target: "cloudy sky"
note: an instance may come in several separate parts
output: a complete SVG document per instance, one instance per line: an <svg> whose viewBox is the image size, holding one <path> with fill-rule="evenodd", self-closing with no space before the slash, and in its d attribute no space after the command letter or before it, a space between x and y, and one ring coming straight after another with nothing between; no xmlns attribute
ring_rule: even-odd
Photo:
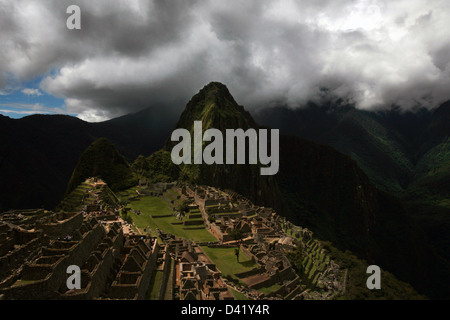
<svg viewBox="0 0 450 320"><path fill-rule="evenodd" d="M149 107L171 109L181 112L190 98L209 82L218 81L225 83L238 102L250 110L280 104L287 104L293 108L300 107L308 100L318 101L331 97L340 97L362 109L370 109L398 105L407 110L421 105L431 109L450 98L450 1L445 0L157 0L0 0L0 113L14 118L35 113L61 113L75 115L87 121L101 121ZM67 9L71 4L81 7L81 30L66 29ZM328 89L328 96L324 97L323 88Z"/></svg>

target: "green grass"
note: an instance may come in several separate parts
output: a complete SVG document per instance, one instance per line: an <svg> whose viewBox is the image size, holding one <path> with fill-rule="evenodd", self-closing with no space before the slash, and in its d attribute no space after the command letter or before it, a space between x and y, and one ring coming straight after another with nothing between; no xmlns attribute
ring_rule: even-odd
<svg viewBox="0 0 450 320"><path fill-rule="evenodd" d="M234 215L238 215L240 213L236 211L237 212L232 211L234 212L217 213L211 213L211 215L213 215L217 217L226 216Z"/></svg>
<svg viewBox="0 0 450 320"><path fill-rule="evenodd" d="M82 202L83 195L87 193L87 191L90 187L90 185L84 182L83 183L79 185L76 189L69 194L65 196L63 200L60 204L59 207L64 210L71 211L80 211L83 205Z"/></svg>
<svg viewBox="0 0 450 320"><path fill-rule="evenodd" d="M162 198L147 196L149 197L143 197L138 201L132 201L129 205L130 208L141 211L141 215L137 215L131 212L128 213L132 218L137 227L141 229L149 227L153 230L159 229L190 240L201 242L214 242L218 240L205 229L191 230L184 230L185 225L175 225L172 223L180 223L181 221L176 219L174 216L159 218L152 218L152 216L158 216L171 215L172 212L168 206L168 203Z"/></svg>
<svg viewBox="0 0 450 320"><path fill-rule="evenodd" d="M256 291L258 291L267 295L268 294L269 294L280 289L282 287L278 284L274 284L274 285L267 287L260 288Z"/></svg>
<svg viewBox="0 0 450 320"><path fill-rule="evenodd" d="M22 285L31 284L36 282L39 280L24 280L20 279L16 281L11 287L14 287Z"/></svg>
<svg viewBox="0 0 450 320"><path fill-rule="evenodd" d="M152 279L150 281L149 288L147 294L147 299L150 300L158 300L159 298L160 289L162 282L163 276L163 272L161 271L157 271L152 275Z"/></svg>
<svg viewBox="0 0 450 320"><path fill-rule="evenodd" d="M180 196L181 196L178 192L173 189L168 189L170 190L167 190L166 194L168 198L169 199L175 202L173 203L179 205L183 204L183 200L179 199L176 199Z"/></svg>
<svg viewBox="0 0 450 320"><path fill-rule="evenodd" d="M231 291L236 300L242 301L245 300L249 300L244 294L237 291L231 288L230 289Z"/></svg>
<svg viewBox="0 0 450 320"><path fill-rule="evenodd" d="M140 233L138 229L134 224L132 227L132 229L137 233L135 234L139 234Z"/></svg>
<svg viewBox="0 0 450 320"><path fill-rule="evenodd" d="M171 300L172 298L172 291L171 286L173 279L173 274L172 270L173 264L174 263L173 259L170 259L169 262L169 276L166 285L165 291L164 300Z"/></svg>
<svg viewBox="0 0 450 320"><path fill-rule="evenodd" d="M132 201L129 206L133 209L140 210L143 214L136 219L142 218L146 220L146 215L143 213L149 213L154 216L158 216L171 215L172 213L165 200L161 198L148 196L149 197L143 197L138 201Z"/></svg>
<svg viewBox="0 0 450 320"><path fill-rule="evenodd" d="M140 189L136 187L132 187L127 189L116 193L120 199L121 200L127 200L131 197L133 197L137 195L136 190L138 190Z"/></svg>
<svg viewBox="0 0 450 320"><path fill-rule="evenodd" d="M169 189L168 191L167 189L167 194L169 199L174 200L176 200L179 195L180 194L173 189Z"/></svg>
<svg viewBox="0 0 450 320"><path fill-rule="evenodd" d="M234 252L236 248L216 248L202 247L203 250L209 257L217 266L224 276L230 276L236 279L238 279L235 274L244 272L249 271L258 266L253 262L241 251L239 257L239 261L238 263Z"/></svg>

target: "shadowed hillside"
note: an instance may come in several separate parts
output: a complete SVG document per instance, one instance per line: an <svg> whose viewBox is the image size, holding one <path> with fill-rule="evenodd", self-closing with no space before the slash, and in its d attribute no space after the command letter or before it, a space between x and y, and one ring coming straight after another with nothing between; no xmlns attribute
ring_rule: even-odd
<svg viewBox="0 0 450 320"><path fill-rule="evenodd" d="M67 192L65 193L69 194L84 181L88 178L93 177L97 177L102 179L110 186L113 191L122 190L137 184L130 166L123 156L118 153L114 146L105 138L100 138L92 143L82 154L75 168L68 185Z"/></svg>
<svg viewBox="0 0 450 320"><path fill-rule="evenodd" d="M448 141L449 133L448 125L450 118L450 102L446 102L433 112L423 109L416 112L405 112L395 109L387 111L373 112L358 110L350 106L337 103L320 106L310 103L304 108L294 110L282 107L264 109L256 114L256 120L261 124L280 129L282 133L293 135L329 145L349 156L357 162L359 166L380 189L403 196L412 191L426 193L439 194L445 197L450 196L449 191L450 145Z"/></svg>
<svg viewBox="0 0 450 320"><path fill-rule="evenodd" d="M31 116L20 119L12 119L0 115L0 193L0 212L12 209L21 209L42 207L48 209L54 208L63 198L69 180L80 156L90 144L99 138L104 137L111 141L117 149L130 162L134 161L138 155L143 154L148 156L163 146L171 128L177 119L167 112L150 109L101 123L88 123L77 118L69 116L59 116L39 115Z"/></svg>

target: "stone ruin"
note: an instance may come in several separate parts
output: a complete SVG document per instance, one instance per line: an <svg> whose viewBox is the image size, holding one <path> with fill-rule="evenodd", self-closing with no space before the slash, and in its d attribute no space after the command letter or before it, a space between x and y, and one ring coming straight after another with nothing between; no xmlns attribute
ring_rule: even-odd
<svg viewBox="0 0 450 320"><path fill-rule="evenodd" d="M173 280L171 285L173 294L172 298L175 300L234 300L234 297L230 290L223 280L222 275L215 265L201 249L198 245L185 239L179 238L163 232L159 229L159 235L164 242L168 251L172 256L175 262L172 271L174 273Z"/></svg>
<svg viewBox="0 0 450 320"><path fill-rule="evenodd" d="M162 272L162 281L158 298L163 300L167 285L172 299L189 300L226 300L234 298L220 271L197 244L157 230L164 244L160 245L155 238L130 233L111 210L105 210L104 214L99 214L98 207L92 207L80 212L51 212L43 210L29 210L9 211L0 217L0 299L145 299L152 275ZM258 267L248 272L235 275L246 283L247 297L270 299L331 299L344 290L346 275L326 254L310 230L296 226L274 213L272 209L253 205L250 201L235 193L222 191L211 187L177 185L182 197L199 217L217 215L214 222L205 221L206 227L220 240L229 244L219 242L203 244L213 246L238 246ZM298 245L304 246L305 257L303 261L305 273L298 276L285 255ZM68 290L66 285L68 265L77 265L81 267L81 290ZM230 234L234 230L241 230L246 238L236 243ZM264 295L255 290L279 284L279 289ZM165 190L173 184L161 185L161 190ZM105 219L109 213L113 219Z"/></svg>
<svg viewBox="0 0 450 320"><path fill-rule="evenodd" d="M236 275L247 284L249 289L253 290L278 284L281 288L267 295L263 295L264 298L283 299L329 299L344 291L343 280L345 276L339 266L332 261L321 248L319 242L313 239L313 233L308 229L296 226L277 214L270 208L256 206L247 199L234 192L228 190L224 192L212 187L197 186L193 188L185 187L183 192L189 197L193 197L195 202L203 209L206 215L216 217L207 226L212 234L223 243L214 246L226 245L230 243L235 243L231 234L234 229L242 230L245 239L239 241L240 247L245 254L254 262L258 264L258 267L248 272ZM287 252L292 251L298 245L304 246L305 256L303 262L305 273L300 275L295 272L286 256ZM227 202L236 203L237 215L217 215L224 207ZM249 291L247 296L251 295L256 291ZM186 264L192 261L186 258Z"/></svg>
<svg viewBox="0 0 450 320"><path fill-rule="evenodd" d="M213 264L207 264L203 262L181 262L179 265L179 282L177 283L179 299L182 300L234 300L233 296L226 285L221 278L221 274Z"/></svg>
<svg viewBox="0 0 450 320"><path fill-rule="evenodd" d="M159 247L156 239L145 236L131 236L125 237L120 223L103 224L95 217L83 217L82 213L48 212L44 216L41 211L36 211L34 216L29 212L21 213L17 212L6 214L6 221L11 221L14 214L16 225L2 221L0 225L0 295L6 299L144 299L151 275L155 268ZM68 277L67 268L72 265L81 267L81 290L68 290L66 282ZM34 229L23 229L31 226L30 220L34 221L35 225Z"/></svg>

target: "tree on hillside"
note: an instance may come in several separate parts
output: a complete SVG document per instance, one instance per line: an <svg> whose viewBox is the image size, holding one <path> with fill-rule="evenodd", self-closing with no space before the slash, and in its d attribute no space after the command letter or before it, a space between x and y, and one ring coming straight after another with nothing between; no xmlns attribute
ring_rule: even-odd
<svg viewBox="0 0 450 320"><path fill-rule="evenodd" d="M190 208L189 210L189 204L188 206L187 202L183 201L183 203L178 206L178 211L184 215L189 212Z"/></svg>
<svg viewBox="0 0 450 320"><path fill-rule="evenodd" d="M131 167L132 167L133 170L140 175L142 175L147 171L149 170L149 164L147 159L142 155L140 155L134 162Z"/></svg>
<svg viewBox="0 0 450 320"><path fill-rule="evenodd" d="M230 232L230 236L236 241L242 242L241 241L244 237L245 236L244 232L240 229L234 229Z"/></svg>
<svg viewBox="0 0 450 320"><path fill-rule="evenodd" d="M296 247L293 251L287 253L286 256L288 258L297 274L301 276L304 272L303 262L304 256L304 248L302 244L303 243L298 243Z"/></svg>
<svg viewBox="0 0 450 320"><path fill-rule="evenodd" d="M160 150L149 156L146 160L148 164L148 168L145 173L146 177L151 181L156 182L168 182L178 180L180 171L180 167L174 164L171 159L171 153L167 151Z"/></svg>

